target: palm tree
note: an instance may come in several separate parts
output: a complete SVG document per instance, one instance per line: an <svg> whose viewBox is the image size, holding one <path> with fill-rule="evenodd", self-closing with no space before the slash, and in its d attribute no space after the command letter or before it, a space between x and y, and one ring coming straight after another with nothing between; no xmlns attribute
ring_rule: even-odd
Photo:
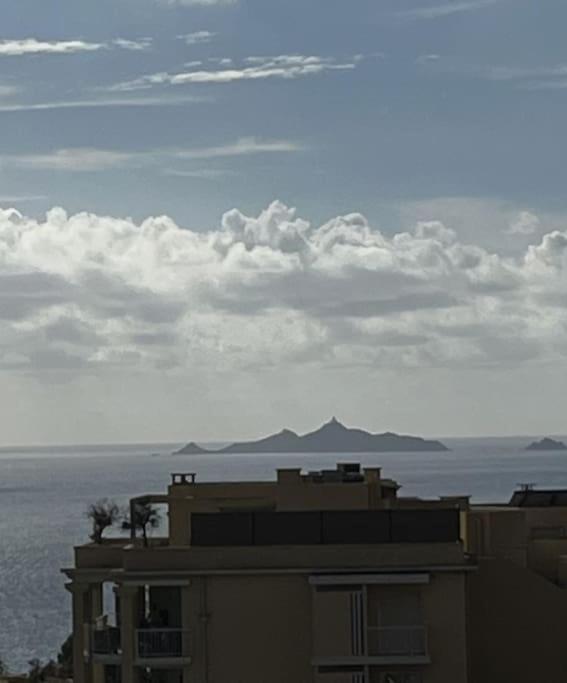
<svg viewBox="0 0 567 683"><path fill-rule="evenodd" d="M159 510L147 502L136 502L132 508L132 514L127 514L122 524L122 528L126 530L139 529L142 534L144 547L148 547L148 530L159 527L161 520L161 516Z"/></svg>
<svg viewBox="0 0 567 683"><path fill-rule="evenodd" d="M87 508L86 516L92 522L92 532L89 537L97 544L102 543L102 539L105 529L114 525L118 520L120 516L120 508L115 502L106 498L102 498Z"/></svg>

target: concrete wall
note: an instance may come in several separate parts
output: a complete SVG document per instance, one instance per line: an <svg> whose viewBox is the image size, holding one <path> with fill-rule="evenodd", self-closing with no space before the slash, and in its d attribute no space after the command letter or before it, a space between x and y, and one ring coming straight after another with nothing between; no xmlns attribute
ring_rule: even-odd
<svg viewBox="0 0 567 683"><path fill-rule="evenodd" d="M352 656L351 633L351 627L350 590L331 590L325 591L313 590L312 595L313 622L312 627L313 649L313 657L345 657Z"/></svg>
<svg viewBox="0 0 567 683"><path fill-rule="evenodd" d="M446 543L392 543L367 545L266 546L244 547L191 547L185 548L167 547L154 549L134 548L123 551L123 568L129 571L174 571L179 570L211 572L215 570L272 569L303 569L312 570L316 568L384 568L400 566L417 568L431 566L464 564L463 547L459 542Z"/></svg>
<svg viewBox="0 0 567 683"><path fill-rule="evenodd" d="M467 683L467 668L466 597L466 574L446 573L432 574L430 583L422 588L422 606L425 623L428 629L428 642L431 664L423 669L423 683Z"/></svg>
<svg viewBox="0 0 567 683"><path fill-rule="evenodd" d="M510 681L517 683L559 683L565 680L567 669L567 654L565 628L567 621L567 593L535 574L508 561L497 559L486 559L479 562L478 571L468 575L468 622L470 669L470 683L499 683Z"/></svg>
<svg viewBox="0 0 567 683"><path fill-rule="evenodd" d="M276 577L252 576L248 577L211 577L207 579L207 590L209 683L311 683L313 679L311 660L312 643L311 638L311 589L305 577Z"/></svg>

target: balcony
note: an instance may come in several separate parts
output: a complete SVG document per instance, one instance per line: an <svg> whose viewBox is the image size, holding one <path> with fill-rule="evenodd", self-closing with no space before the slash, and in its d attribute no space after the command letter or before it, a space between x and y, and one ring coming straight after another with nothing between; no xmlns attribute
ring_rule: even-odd
<svg viewBox="0 0 567 683"><path fill-rule="evenodd" d="M173 659L187 659L189 656L189 636L188 632L182 629L174 628L159 628L151 629L139 629L136 633L136 654L138 660Z"/></svg>
<svg viewBox="0 0 567 683"><path fill-rule="evenodd" d="M368 652L369 656L387 657L399 657L408 658L417 657L422 658L427 656L427 631L425 626L390 626L388 627L368 627Z"/></svg>
<svg viewBox="0 0 567 683"><path fill-rule="evenodd" d="M104 628L93 628L91 632L91 651L94 656L106 657L120 655L121 653L121 640L120 629L117 627L106 627Z"/></svg>

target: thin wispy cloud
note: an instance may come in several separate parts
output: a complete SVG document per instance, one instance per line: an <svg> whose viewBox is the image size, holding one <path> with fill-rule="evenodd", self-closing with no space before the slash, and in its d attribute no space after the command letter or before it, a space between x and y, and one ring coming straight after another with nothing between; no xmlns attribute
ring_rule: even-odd
<svg viewBox="0 0 567 683"><path fill-rule="evenodd" d="M149 49L152 45L153 41L151 37L146 37L139 39L135 40L120 38L115 39L112 43L116 47L132 51L141 51Z"/></svg>
<svg viewBox="0 0 567 683"><path fill-rule="evenodd" d="M0 204L7 205L12 203L15 204L31 202L42 201L47 199L47 195L0 195Z"/></svg>
<svg viewBox="0 0 567 683"><path fill-rule="evenodd" d="M8 85L4 84L0 84L0 98L12 97L22 91L19 86Z"/></svg>
<svg viewBox="0 0 567 683"><path fill-rule="evenodd" d="M124 97L106 98L87 100L69 100L25 103L21 102L14 102L0 105L0 113L73 109L112 108L134 108L157 107L170 107L181 106L211 101L212 98L196 96L186 96L184 97L144 97L130 98Z"/></svg>
<svg viewBox="0 0 567 683"><path fill-rule="evenodd" d="M203 6L207 7L220 6L231 6L237 4L238 0L157 0L158 4L171 7L184 7Z"/></svg>
<svg viewBox="0 0 567 683"><path fill-rule="evenodd" d="M178 151L175 155L179 158L188 159L208 159L239 156L244 156L269 153L286 153L302 151L304 147L292 141L286 140L261 140L253 137L239 138L235 143L225 145L191 149Z"/></svg>
<svg viewBox="0 0 567 683"><path fill-rule="evenodd" d="M289 140L263 140L252 137L238 139L236 142L217 146L188 148L184 149L155 149L136 151L128 151L83 147L60 149L50 152L38 154L2 155L2 165L37 171L83 172L95 172L128 167L157 166L162 167L165 162L176 160L205 160L268 154L284 154L302 151L304 147L297 143ZM183 174L188 177L190 173L204 177L202 169L182 169L178 171L172 168L170 174L175 175ZM219 177L218 171L207 171L210 178L214 176Z"/></svg>
<svg viewBox="0 0 567 683"><path fill-rule="evenodd" d="M0 56L12 57L28 55L64 55L88 52L93 52L115 48L136 51L147 49L151 44L151 39L131 40L120 38L110 42L89 42L79 39L55 41L46 41L33 38L0 40Z"/></svg>
<svg viewBox="0 0 567 683"><path fill-rule="evenodd" d="M426 7L419 7L412 9L396 12L395 17L404 20L429 20L441 18L457 14L477 11L496 4L502 0L463 0Z"/></svg>
<svg viewBox="0 0 567 683"><path fill-rule="evenodd" d="M190 170L170 168L167 168L162 171L163 175L182 178L188 178L205 180L210 181L216 181L226 177L236 175L236 172L228 169L200 169Z"/></svg>
<svg viewBox="0 0 567 683"><path fill-rule="evenodd" d="M189 46L193 45L209 43L217 34L206 30L201 30L194 32L178 36L178 39L183 41Z"/></svg>
<svg viewBox="0 0 567 683"><path fill-rule="evenodd" d="M335 58L329 57L298 55L281 55L270 57L248 57L240 67L203 70L193 70L175 73L162 72L143 76L139 78L112 86L111 90L126 91L161 85L224 84L240 81L248 81L270 79L293 79L321 74L325 72L353 70L362 59L360 54L343 61L339 61Z"/></svg>
<svg viewBox="0 0 567 683"><path fill-rule="evenodd" d="M543 66L509 65L484 65L461 63L442 58L438 55L424 55L415 60L418 65L428 69L430 73L439 74L456 74L464 77L496 82L509 83L522 90L559 90L567 88L567 64L556 64Z"/></svg>
<svg viewBox="0 0 567 683"><path fill-rule="evenodd" d="M2 160L4 165L10 165L25 169L82 172L102 171L124 166L137 157L137 153L131 153L109 150L89 148L59 149L51 153L41 154L5 155Z"/></svg>
<svg viewBox="0 0 567 683"><path fill-rule="evenodd" d="M416 64L421 65L426 65L434 63L440 60L441 56L437 54L427 54L421 55L416 59Z"/></svg>

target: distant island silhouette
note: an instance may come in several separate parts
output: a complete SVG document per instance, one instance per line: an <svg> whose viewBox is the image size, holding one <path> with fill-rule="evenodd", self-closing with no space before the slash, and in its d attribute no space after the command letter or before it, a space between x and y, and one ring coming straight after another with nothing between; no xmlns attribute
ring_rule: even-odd
<svg viewBox="0 0 567 683"><path fill-rule="evenodd" d="M559 441L546 437L539 441L535 441L525 448L530 451L562 451L567 450L567 445L561 441Z"/></svg>
<svg viewBox="0 0 567 683"><path fill-rule="evenodd" d="M219 454L254 453L303 453L376 452L411 452L418 451L437 452L450 450L438 440L427 440L423 438L392 433L373 434L361 429L346 427L334 417L319 428L302 436L288 429L284 429L278 433L255 441L237 442L217 450L206 449L193 442L189 443L173 454L186 455L197 455L211 453Z"/></svg>

